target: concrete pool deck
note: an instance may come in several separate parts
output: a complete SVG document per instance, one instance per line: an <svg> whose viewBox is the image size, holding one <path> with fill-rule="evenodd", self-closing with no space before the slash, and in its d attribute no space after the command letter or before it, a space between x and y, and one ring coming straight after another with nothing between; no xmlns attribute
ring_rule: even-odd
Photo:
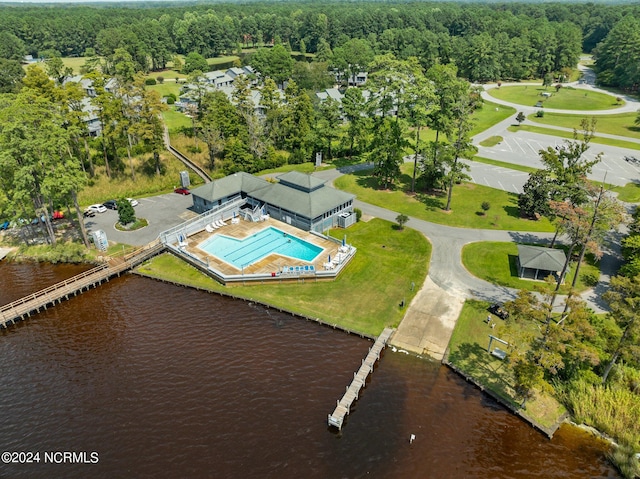
<svg viewBox="0 0 640 479"><path fill-rule="evenodd" d="M224 275L251 274L266 274L278 272L285 266L294 266L313 265L317 271L324 271L324 265L327 261L329 255L333 258L337 256L341 245L336 242L324 239L316 234L304 231L271 218L265 221L257 222L251 222L241 219L236 225L227 220L227 225L212 232L203 231L189 236L186 248L187 252L196 257ZM198 245L217 234L221 234L239 239L246 238L270 226L278 229L290 235L322 248L323 250L313 261L309 262L273 253L246 267L242 270L201 249Z"/></svg>

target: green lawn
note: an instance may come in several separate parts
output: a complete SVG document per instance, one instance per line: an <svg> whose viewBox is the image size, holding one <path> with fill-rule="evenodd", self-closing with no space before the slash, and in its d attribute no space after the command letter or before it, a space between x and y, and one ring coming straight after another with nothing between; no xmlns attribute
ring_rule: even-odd
<svg viewBox="0 0 640 479"><path fill-rule="evenodd" d="M152 78L157 80L158 76L162 76L166 82L175 83L175 79L178 78L182 80L187 78L187 74L183 74L178 71L171 68L168 68L160 71L150 72L145 78Z"/></svg>
<svg viewBox="0 0 640 479"><path fill-rule="evenodd" d="M507 163L502 161L485 158L483 157L476 156L471 160L478 162L492 165L510 169L524 172L531 173L539 170L532 167L528 167L523 165Z"/></svg>
<svg viewBox="0 0 640 479"><path fill-rule="evenodd" d="M379 190L377 179L371 176L371 170L342 176L335 180L334 184L337 188L356 194L360 200L420 219L436 223L468 228L513 230L522 231L553 231L553 227L546 218L536 221L519 218L517 203L517 195L500 190L466 182L453 187L452 211L446 213L443 209L446 204L446 193L436 194L418 193L414 195L409 194L413 165L409 163L402 166L403 174L398 185L388 190ZM492 206L486 215L482 215L481 204L486 200Z"/></svg>
<svg viewBox="0 0 640 479"><path fill-rule="evenodd" d="M163 112L163 118L166 125L170 132L180 128L187 127L191 127L192 123L191 119L182 113L176 110L172 107L169 109Z"/></svg>
<svg viewBox="0 0 640 479"><path fill-rule="evenodd" d="M596 133L602 133L623 136L640 139L640 127L633 124L639 114L635 113L624 113L616 115L600 115L586 118L594 118L597 120L596 129ZM533 114L527 117L530 121L546 125L550 125L580 130L580 123L585 117L585 115L572 115L546 112L544 116L540 118Z"/></svg>
<svg viewBox="0 0 640 479"><path fill-rule="evenodd" d="M624 102L616 103L616 97L602 93L569 87L563 87L557 93L554 87L545 88L541 86L533 85L520 85L516 86L507 86L500 88L495 88L488 90L489 95L502 100L521 105L533 106L540 100L546 108L577 110L599 110L614 109L620 107ZM541 96L542 92L551 93L552 96L548 98Z"/></svg>
<svg viewBox="0 0 640 479"><path fill-rule="evenodd" d="M489 334L500 338L505 328L503 320L496 319L496 325L493 329L484 321L487 316L488 303L474 300L467 300L457 321L449 346L449 355L448 360L455 366L513 406L518 407L519 403L513 389L513 376L507 361L500 360L488 353ZM559 419L567 410L553 398L545 394L537 393L534 398L527 401L522 413L544 427L550 427L556 424ZM505 346L494 341L491 347L499 347L504 350Z"/></svg>
<svg viewBox="0 0 640 479"><path fill-rule="evenodd" d="M519 126L511 126L506 129L513 132L522 131L526 131L569 139L573 140L573 132L529 125L523 125ZM591 143L600 144L629 149L640 150L640 143L636 143L628 141L607 138L596 136L592 138Z"/></svg>
<svg viewBox="0 0 640 479"><path fill-rule="evenodd" d="M260 285L224 287L171 255L164 255L140 267L140 271L150 275L218 291L223 290L231 294L283 308L339 326L371 335L378 335L386 326L398 326L406 310L399 306L402 301L408 304L424 282L431 253L431 246L423 235L412 229L397 230L393 224L379 219L374 219L368 222L360 222L346 230L348 242L358 248L356 256L336 281L315 282L309 281L298 284L283 284L271 283ZM346 233L341 229L332 231L338 238ZM415 289L410 287L415 282Z"/></svg>
<svg viewBox="0 0 640 479"><path fill-rule="evenodd" d="M469 272L477 277L497 285L518 289L534 291L536 287L545 286L545 282L521 279L518 277L517 256L517 247L516 243L494 242L476 242L465 245L462 252L462 263ZM585 262L581 267L576 289L580 293L588 288L583 279L584 277L599 276L599 268L593 264ZM564 284L560 289L561 294L567 294L575 272L575 264L571 264Z"/></svg>
<svg viewBox="0 0 640 479"><path fill-rule="evenodd" d="M484 101L481 107L474 112L472 116L474 122L474 126L470 134L472 137L484 131L494 125L515 114L517 112L514 108L487 101Z"/></svg>
<svg viewBox="0 0 640 479"><path fill-rule="evenodd" d="M492 136L480 142L480 145L486 147L490 147L495 146L499 144L503 141L503 137L499 136Z"/></svg>
<svg viewBox="0 0 640 479"><path fill-rule="evenodd" d="M219 57L207 58L206 60L209 65L209 66L216 67L220 65L232 62L239 60L239 57L235 55L230 55L232 56L223 56Z"/></svg>
<svg viewBox="0 0 640 479"><path fill-rule="evenodd" d="M612 188L613 191L618 193L618 199L621 201L631 203L640 203L640 184L634 183L629 183L624 186L617 186Z"/></svg>
<svg viewBox="0 0 640 479"><path fill-rule="evenodd" d="M146 86L147 89L153 91L157 91L162 98L172 93L177 97L179 96L180 92L180 85L172 81L173 82L166 82L161 84L151 85Z"/></svg>
<svg viewBox="0 0 640 479"><path fill-rule="evenodd" d="M88 57L63 57L62 60L65 67L72 67L74 74L80 74L80 69L85 63Z"/></svg>

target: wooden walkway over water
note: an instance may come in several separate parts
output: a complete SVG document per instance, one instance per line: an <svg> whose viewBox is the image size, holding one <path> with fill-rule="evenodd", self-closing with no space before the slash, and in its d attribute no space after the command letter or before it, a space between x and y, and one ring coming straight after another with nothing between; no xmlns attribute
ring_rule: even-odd
<svg viewBox="0 0 640 479"><path fill-rule="evenodd" d="M349 413L352 403L358 399L360 390L364 387L369 374L373 372L373 368L376 361L379 360L381 351L383 350L395 329L385 328L370 349L368 354L357 373L354 373L354 378L351 384L347 387L344 395L341 400L337 401L337 405L333 413L328 416L328 425L333 426L341 430L345 418Z"/></svg>
<svg viewBox="0 0 640 479"><path fill-rule="evenodd" d="M0 328L7 328L9 324L15 324L16 321L25 319L31 315L49 307L98 285L109 279L137 266L146 260L158 254L164 250L164 244L157 240L124 256L110 259L110 261L78 275L0 307Z"/></svg>

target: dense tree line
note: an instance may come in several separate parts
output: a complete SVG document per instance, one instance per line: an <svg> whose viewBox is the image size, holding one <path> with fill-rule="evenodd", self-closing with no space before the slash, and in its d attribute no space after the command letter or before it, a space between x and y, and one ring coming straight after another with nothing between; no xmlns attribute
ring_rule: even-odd
<svg viewBox="0 0 640 479"><path fill-rule="evenodd" d="M79 83L73 82L62 83L53 79L38 65L30 65L16 93L0 94L0 209L5 217L18 222L35 217L42 218L46 240L55 246L56 237L51 220L54 209L74 206L85 244L89 246L78 202L78 192L95 176L95 161L104 166L106 175L110 177L116 172L124 172L128 161L131 177L135 182L135 171L132 164L132 155L147 152L153 156L152 167L160 174L160 152L164 149L162 120L160 114L166 107L156 92L145 90L144 76L134 74L131 58L118 63L114 86L108 90L104 87L108 79L101 73L95 72L87 76L92 80L96 95L89 100ZM102 125L102 134L97 138L91 137L86 119L88 100Z"/></svg>
<svg viewBox="0 0 640 479"><path fill-rule="evenodd" d="M591 4L503 4L395 3L392 8L376 2L352 4L276 3L257 2L248 4L227 4L137 8L108 7L4 7L0 16L0 58L13 58L19 53L37 55L53 49L63 56L78 56L93 52L109 57L119 48L126 48L138 69L145 71L163 68L174 53L186 54L196 52L206 57L234 51L239 45L249 47L271 42L279 42L294 49L322 55L328 49L337 50L350 40L359 39L376 54L392 53L399 59L417 57L425 69L437 62L445 64L455 61L461 76L473 81L535 77L574 66L580 51L592 51L623 18L638 17L638 6Z"/></svg>
<svg viewBox="0 0 640 479"><path fill-rule="evenodd" d="M640 21L637 16L628 15L616 23L604 40L595 48L596 68L598 82L604 85L620 87L624 89L637 91L640 84Z"/></svg>

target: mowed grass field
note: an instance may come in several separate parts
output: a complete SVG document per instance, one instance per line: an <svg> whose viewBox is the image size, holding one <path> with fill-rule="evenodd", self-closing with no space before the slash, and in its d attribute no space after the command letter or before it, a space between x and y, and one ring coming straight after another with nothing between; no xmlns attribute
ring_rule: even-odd
<svg viewBox="0 0 640 479"><path fill-rule="evenodd" d="M80 74L80 68L85 64L88 57L63 57L62 60L65 67L72 67L74 74Z"/></svg>
<svg viewBox="0 0 640 479"><path fill-rule="evenodd" d="M425 192L409 193L413 168L413 163L405 163L402 167L402 174L399 182L388 189L380 189L377 178L371 177L371 170L341 176L334 181L335 187L353 193L362 201L419 219L436 223L467 228L524 231L553 231L553 225L544 217L537 221L520 218L517 203L517 195L500 190L465 182L454 186L452 199L451 212L443 211L447 198L444 192ZM490 204L490 209L484 215L480 205L485 201Z"/></svg>
<svg viewBox="0 0 640 479"><path fill-rule="evenodd" d="M176 81L169 82L165 82L161 84L151 85L147 85L146 87L148 90L157 91L160 95L162 97L166 96L172 93L177 97L179 96L180 92L180 85L174 82Z"/></svg>
<svg viewBox="0 0 640 479"><path fill-rule="evenodd" d="M367 222L358 222L346 231L349 243L357 247L358 251L351 262L335 281L282 284L272 283L225 287L172 255L161 255L140 267L141 272L160 278L215 291L223 291L244 298L272 305L349 329L376 336L387 326L398 326L406 311L399 303L409 304L426 278L431 251L431 245L422 234L409 228L399 230L391 223L377 218ZM341 238L345 233L345 229L333 230L335 236Z"/></svg>
<svg viewBox="0 0 640 479"><path fill-rule="evenodd" d="M634 123L639 113L624 113L616 115L600 115L594 116L561 114L559 113L545 112L544 117L538 117L534 114L527 116L528 120L544 125L549 125L580 130L580 123L585 118L590 119L595 118L596 122L596 134L601 133L623 136L640 139L640 127Z"/></svg>
<svg viewBox="0 0 640 479"><path fill-rule="evenodd" d="M538 287L550 287L543 282L524 279L519 278L517 262L518 251L516 243L496 242L477 242L465 245L462 252L462 263L469 272L475 276L497 285L523 290L533 291ZM582 278L599 277L599 268L596 264L585 261L581 267L576 288L577 292L585 291L589 286ZM560 294L567 294L575 273L575 264L571 264L564 283L560 289Z"/></svg>
<svg viewBox="0 0 640 479"><path fill-rule="evenodd" d="M625 102L617 102L615 96L593 91L568 87L563 87L557 93L554 87L547 88L535 85L518 85L516 86L507 86L488 90L489 95L502 100L521 105L529 106L533 106L540 101L545 108L579 110L603 110L619 108ZM551 96L547 98L541 94L550 92Z"/></svg>

